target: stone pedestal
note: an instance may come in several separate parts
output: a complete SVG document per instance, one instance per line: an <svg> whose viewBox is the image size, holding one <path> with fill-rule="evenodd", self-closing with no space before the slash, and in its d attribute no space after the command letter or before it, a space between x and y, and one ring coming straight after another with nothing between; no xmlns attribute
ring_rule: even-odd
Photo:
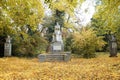
<svg viewBox="0 0 120 80"><path fill-rule="evenodd" d="M11 56L11 37L8 35L6 39L6 43L4 45L4 56L6 57Z"/></svg>
<svg viewBox="0 0 120 80"><path fill-rule="evenodd" d="M38 57L40 62L47 62L45 61L50 62L61 61L65 61L66 62L70 60L70 56L66 54L40 54Z"/></svg>
<svg viewBox="0 0 120 80"><path fill-rule="evenodd" d="M47 62L45 61L49 62L53 61L51 62L57 61L61 62L59 61L65 61L66 62L70 60L71 58L71 52L64 52L64 47L63 43L59 42L56 42L52 43L50 47L51 49L49 54L42 54L38 55L39 61L42 62Z"/></svg>
<svg viewBox="0 0 120 80"><path fill-rule="evenodd" d="M10 56L11 56L11 43L5 43L4 46L4 55L5 57Z"/></svg>
<svg viewBox="0 0 120 80"><path fill-rule="evenodd" d="M110 49L110 57L117 57L117 45L116 41L112 41L109 43L110 47L109 45Z"/></svg>

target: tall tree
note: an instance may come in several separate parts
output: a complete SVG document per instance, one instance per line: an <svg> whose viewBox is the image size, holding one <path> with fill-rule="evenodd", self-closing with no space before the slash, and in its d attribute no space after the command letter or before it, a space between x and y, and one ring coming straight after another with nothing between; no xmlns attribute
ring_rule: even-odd
<svg viewBox="0 0 120 80"><path fill-rule="evenodd" d="M41 0L28 0L30 1L26 0L0 0L0 31L1 35L4 34L9 34L14 33L11 31L15 31L14 32L18 30L18 28L20 28L26 25L30 25L30 28L34 30L35 28L36 30L37 25L41 22L44 15L44 12L42 4L40 1Z"/></svg>
<svg viewBox="0 0 120 80"><path fill-rule="evenodd" d="M44 45L48 44L47 43L46 40L42 37L40 37L40 33L39 32L35 32L38 26L38 24L40 24L41 23L44 16L44 12L43 5L40 0L0 0L0 39L1 37L2 36L11 35L12 37L13 50L13 54L16 55L21 54L19 53L30 55L34 53L38 53L43 50L43 48L45 49Z"/></svg>
<svg viewBox="0 0 120 80"><path fill-rule="evenodd" d="M92 19L92 27L96 30L97 30L98 33L96 34L101 35L109 34L110 31L112 33L110 34L118 33L116 34L115 34L117 39L118 46L120 49L119 43L120 45L120 37L119 36L120 32L119 34L120 28L120 22L119 24L120 20L120 0L99 0L101 1L101 5L97 6L96 8L96 12Z"/></svg>
<svg viewBox="0 0 120 80"><path fill-rule="evenodd" d="M97 6L97 10L95 11L97 11L94 16L92 20L92 26L97 30L101 33L99 34L104 34L108 32L109 31L113 32L111 33L117 32L117 31L119 28L120 22L119 24L120 18L120 9L119 4L120 6L120 1L118 0L100 0L102 1L101 5Z"/></svg>

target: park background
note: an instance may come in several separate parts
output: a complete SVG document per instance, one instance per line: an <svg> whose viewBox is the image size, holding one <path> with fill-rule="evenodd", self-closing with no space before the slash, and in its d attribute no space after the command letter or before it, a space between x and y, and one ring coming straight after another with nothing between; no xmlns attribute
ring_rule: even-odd
<svg viewBox="0 0 120 80"><path fill-rule="evenodd" d="M114 35L116 40L117 46L117 53L119 53L120 45L120 22L119 24L120 18L120 0L28 0L0 0L0 56L3 58L0 58L0 78L4 80L25 79L32 79L30 80L39 79L59 79L63 80L68 79L74 80L83 79L101 79L105 80L108 79L112 79L119 80L120 76L120 61L119 54L117 56L112 56L113 58L109 57L109 53L110 49L108 35ZM49 46L52 40L52 35L54 31L54 27L57 21L60 24L63 38L65 51L71 51L72 55L72 59L68 63L64 62L50 62L40 63L37 58L36 58L38 54L42 54L47 52ZM12 57L4 57L4 46L5 40L8 35L12 38Z"/></svg>

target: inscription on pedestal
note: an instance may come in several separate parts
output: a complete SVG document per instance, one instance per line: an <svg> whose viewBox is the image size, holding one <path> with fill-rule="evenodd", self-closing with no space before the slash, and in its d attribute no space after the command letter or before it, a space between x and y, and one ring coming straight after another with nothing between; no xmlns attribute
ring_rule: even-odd
<svg viewBox="0 0 120 80"><path fill-rule="evenodd" d="M53 50L62 50L61 46L53 46Z"/></svg>

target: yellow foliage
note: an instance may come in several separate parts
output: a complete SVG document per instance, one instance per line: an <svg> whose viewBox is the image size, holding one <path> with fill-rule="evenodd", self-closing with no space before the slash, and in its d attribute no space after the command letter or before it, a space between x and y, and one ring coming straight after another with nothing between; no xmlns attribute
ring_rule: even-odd
<svg viewBox="0 0 120 80"><path fill-rule="evenodd" d="M91 29L86 29L84 27L80 33L78 32L74 34L73 41L73 47L82 48L85 46L89 46L93 47L93 46L99 49L100 48L103 46L104 46L105 43L102 39L102 37L97 37L95 33L96 32Z"/></svg>
<svg viewBox="0 0 120 80"><path fill-rule="evenodd" d="M84 28L80 30L82 31L80 32L74 33L73 36L73 42L72 47L74 51L74 53L82 55L84 57L88 58L95 57L95 51L97 50L101 50L102 48L105 44L105 43L102 39L102 37L98 37L95 32L96 31L92 31L94 30L90 28L91 29L87 28L89 29L85 28Z"/></svg>
<svg viewBox="0 0 120 80"><path fill-rule="evenodd" d="M31 59L22 58L12 57L0 58L0 80L119 80L120 78L120 57L114 58L110 58L108 57L109 55L105 53L103 53L107 55L99 55L99 57L91 59L87 59L79 58L81 59L73 58L71 61L67 62L50 62L40 63L37 58Z"/></svg>
<svg viewBox="0 0 120 80"><path fill-rule="evenodd" d="M102 4L101 5L97 7L97 13L95 14L93 18L99 19L104 21L104 22L102 26L103 28L104 26L104 30L111 30L113 33L116 32L117 28L118 30L120 18L119 11L120 0L102 0Z"/></svg>
<svg viewBox="0 0 120 80"><path fill-rule="evenodd" d="M64 11L71 15L73 15L74 8L75 8L78 2L78 0L71 0L73 1L69 0L62 0L56 1L52 0L51 3L52 9L56 10L56 9L60 11Z"/></svg>
<svg viewBox="0 0 120 80"><path fill-rule="evenodd" d="M9 31L12 31L13 32L12 34L15 34L12 30L13 30L13 27L23 27L25 25L30 25L31 27L31 29L35 30L38 24L42 22L42 19L44 15L44 11L43 6L40 0L28 0L30 1L26 0L2 0L0 3L0 26L2 30L0 30L1 31L0 33L3 33L10 34L12 33ZM3 29L7 27L7 28L11 30L8 30L6 28L5 32ZM16 31L15 29L14 31Z"/></svg>

